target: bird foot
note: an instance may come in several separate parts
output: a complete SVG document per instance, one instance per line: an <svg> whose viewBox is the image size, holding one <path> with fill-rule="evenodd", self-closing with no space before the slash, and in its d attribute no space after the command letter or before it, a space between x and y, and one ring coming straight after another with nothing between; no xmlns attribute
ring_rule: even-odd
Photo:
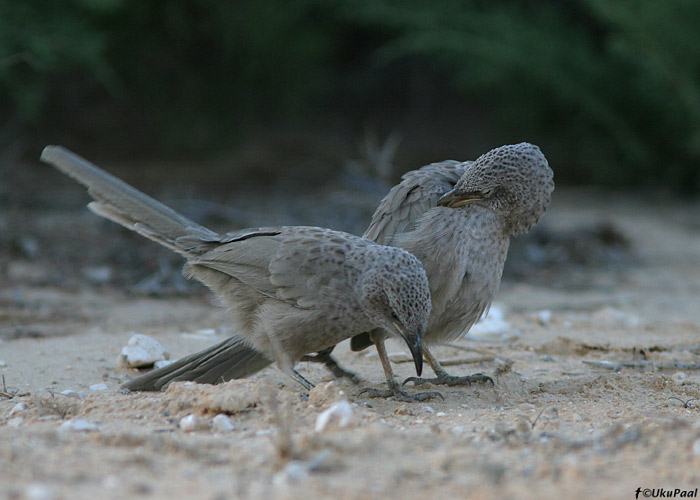
<svg viewBox="0 0 700 500"><path fill-rule="evenodd" d="M448 375L448 374L438 376L434 378L430 378L410 377L405 380L402 385L406 384L409 382L413 382L415 386L428 384L453 386L466 385L470 386L473 383L485 383L489 382L493 385L495 385L493 379L490 377L481 373L478 373L467 376L460 377Z"/></svg>
<svg viewBox="0 0 700 500"><path fill-rule="evenodd" d="M383 389L366 388L360 391L357 396L365 394L371 398L388 398L393 397L397 400L404 402L419 402L440 397L444 402L444 396L440 393L436 391L425 392L414 394L410 394L400 389L398 386L388 389L382 390Z"/></svg>
<svg viewBox="0 0 700 500"><path fill-rule="evenodd" d="M359 385L362 380L358 375L351 371L345 369L341 366L336 363L334 365L326 362L326 366L332 374L336 379L347 379L355 385Z"/></svg>
<svg viewBox="0 0 700 500"><path fill-rule="evenodd" d="M323 363L336 379L340 379L345 378L349 380L355 385L359 385L362 379L353 372L344 368L330 355L330 351L323 351L313 355L304 355L300 361L318 363Z"/></svg>

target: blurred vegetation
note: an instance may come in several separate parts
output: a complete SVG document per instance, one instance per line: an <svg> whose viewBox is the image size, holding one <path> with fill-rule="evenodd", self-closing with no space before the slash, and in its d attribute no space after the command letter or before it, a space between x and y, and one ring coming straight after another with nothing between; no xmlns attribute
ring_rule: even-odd
<svg viewBox="0 0 700 500"><path fill-rule="evenodd" d="M4 120L6 133L43 135L57 127L93 138L166 150L205 150L240 140L241 132L267 126L323 126L336 122L361 123L374 115L389 123L397 107L414 107L406 75L420 73L421 89L432 88L433 102L419 117L429 121L432 107L469 109L470 103L487 113L461 115L450 124L466 134L486 126L501 144L515 138L540 143L565 180L614 185L660 185L696 193L700 188L700 3L693 0L513 0L497 2L482 0L265 0L229 2L206 0L66 0L59 2L24 0L0 3L0 115Z"/></svg>

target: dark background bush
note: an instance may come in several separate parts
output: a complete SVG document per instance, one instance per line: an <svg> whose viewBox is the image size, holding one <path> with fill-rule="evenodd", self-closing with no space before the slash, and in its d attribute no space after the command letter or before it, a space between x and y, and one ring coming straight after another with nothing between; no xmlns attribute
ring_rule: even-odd
<svg viewBox="0 0 700 500"><path fill-rule="evenodd" d="M46 142L63 143L87 154L96 151L122 159L187 155L209 156L238 149L253 139L264 145L270 137L286 136L288 142L324 143L339 158L370 128L381 136L395 131L402 136L399 171L444 158L470 159L496 145L524 140L540 144L554 166L559 182L630 186L661 186L693 193L699 189L700 125L700 3L692 0L514 0L497 2L473 0L400 1L380 0L267 0L224 2L209 0L67 0L59 2L26 0L0 2L0 149L19 150L32 161Z"/></svg>

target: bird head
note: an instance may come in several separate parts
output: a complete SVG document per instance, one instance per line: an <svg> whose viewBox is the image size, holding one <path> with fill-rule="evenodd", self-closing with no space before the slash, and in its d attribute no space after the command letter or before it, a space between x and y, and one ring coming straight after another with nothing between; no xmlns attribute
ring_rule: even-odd
<svg viewBox="0 0 700 500"><path fill-rule="evenodd" d="M402 338L406 343L411 353L418 376L422 373L423 358L422 353L422 337L427 327L431 309L431 299L427 276L419 260L410 253L398 248L377 245L375 249L379 254L375 258L376 265L372 273L368 274L363 287L363 299L368 317L375 328L380 328L392 335Z"/></svg>
<svg viewBox="0 0 700 500"><path fill-rule="evenodd" d="M521 143L499 147L487 152L469 165L455 187L438 200L438 206L457 208L474 203L490 208L503 217L508 232L513 235L527 232L539 219L544 213L551 200L551 195L554 188L553 173L539 147L528 143Z"/></svg>

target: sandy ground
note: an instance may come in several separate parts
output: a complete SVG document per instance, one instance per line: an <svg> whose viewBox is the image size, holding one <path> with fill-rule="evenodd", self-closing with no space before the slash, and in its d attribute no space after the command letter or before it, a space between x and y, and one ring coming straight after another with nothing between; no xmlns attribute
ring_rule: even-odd
<svg viewBox="0 0 700 500"><path fill-rule="evenodd" d="M697 204L646 200L619 196L560 191L542 224L560 232L598 221L613 222L630 241L635 263L617 268L558 268L553 280L506 280L496 301L508 326L485 341L463 340L435 350L453 374L485 373L493 375L496 386L436 387L445 399L412 404L357 396L360 388L344 381L333 381L322 367L306 363L298 369L318 386L308 396L272 367L250 379L213 386L177 384L163 393L123 394L118 385L133 374L115 365L119 352L135 331L158 339L175 358L210 345L228 335L225 317L203 294L157 298L130 295L109 286L83 290L41 283L32 264L18 259L5 270L10 284L0 289L0 327L19 332L0 341L0 369L5 385L0 396L0 498L36 499L127 498L484 498L634 498L637 488L697 490L700 482L700 364L700 227ZM344 343L336 351L342 364L361 375L367 386L381 386L384 378L374 352L352 353ZM316 418L341 399L349 402L353 412L350 424L315 431ZM405 349L398 342L389 347L398 377L412 376ZM210 428L211 418L224 412L235 428L225 431ZM178 426L182 417L196 414L202 427L189 433ZM87 421L88 430L70 430L65 423ZM90 386L103 383L108 390L90 390ZM67 389L81 394L70 396L59 394Z"/></svg>

